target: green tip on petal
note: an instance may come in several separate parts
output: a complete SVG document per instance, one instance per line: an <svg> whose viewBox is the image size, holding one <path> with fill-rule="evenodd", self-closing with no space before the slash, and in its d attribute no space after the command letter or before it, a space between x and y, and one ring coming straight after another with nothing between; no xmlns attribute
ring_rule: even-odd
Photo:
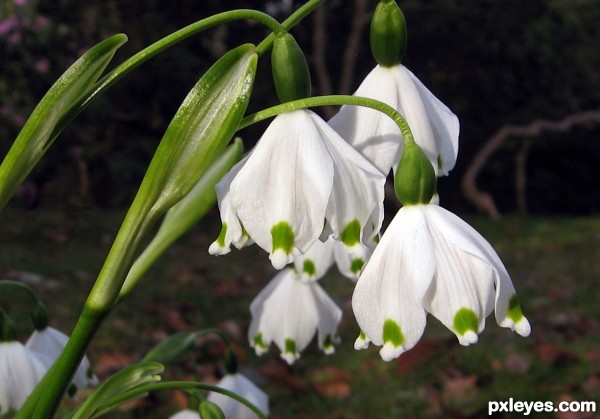
<svg viewBox="0 0 600 419"><path fill-rule="evenodd" d="M364 260L360 259L361 258L356 258L351 261L350 271L354 274L358 274L361 270L364 264Z"/></svg>
<svg viewBox="0 0 600 419"><path fill-rule="evenodd" d="M395 347L400 347L404 341L404 337L400 327L394 320L388 319L384 322L383 329L383 343L391 343Z"/></svg>
<svg viewBox="0 0 600 419"><path fill-rule="evenodd" d="M360 239L361 227L359 220L355 219L346 225L344 229L340 234L340 239L346 246L351 247L359 243L360 243Z"/></svg>
<svg viewBox="0 0 600 419"><path fill-rule="evenodd" d="M295 243L295 238L294 233L289 223L282 221L273 226L271 230L272 239L273 245L273 252L279 249L283 250L287 255L291 254Z"/></svg>
<svg viewBox="0 0 600 419"><path fill-rule="evenodd" d="M509 306L507 314L507 317L514 321L516 323L517 323L524 317L519 303L516 294L515 294L510 298L509 302Z"/></svg>
<svg viewBox="0 0 600 419"><path fill-rule="evenodd" d="M303 267L303 272L307 274L308 276L312 277L316 275L316 268L314 263L312 260L306 259L308 260L304 260Z"/></svg>
<svg viewBox="0 0 600 419"><path fill-rule="evenodd" d="M477 333L479 320L477 314L472 310L468 308L463 307L455 314L454 319L454 323L453 325L455 330L458 334L463 335L469 331Z"/></svg>
<svg viewBox="0 0 600 419"><path fill-rule="evenodd" d="M254 346L261 349L261 350L265 350L268 348L267 347L264 343L262 337L262 333L259 333L254 336L253 341Z"/></svg>
<svg viewBox="0 0 600 419"><path fill-rule="evenodd" d="M287 338L289 339L285 339L285 348L284 353L294 355L297 353L296 348L296 343L294 339L293 339Z"/></svg>
<svg viewBox="0 0 600 419"><path fill-rule="evenodd" d="M227 231L227 225L228 224L224 223L222 224L222 228L218 237L216 240L217 244L221 247L224 247L225 245L225 239Z"/></svg>

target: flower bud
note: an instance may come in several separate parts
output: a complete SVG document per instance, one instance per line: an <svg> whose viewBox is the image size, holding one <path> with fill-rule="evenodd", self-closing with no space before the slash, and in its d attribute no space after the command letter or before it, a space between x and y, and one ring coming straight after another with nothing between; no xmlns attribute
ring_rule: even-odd
<svg viewBox="0 0 600 419"><path fill-rule="evenodd" d="M17 340L17 334L15 325L11 318L7 315L0 311L0 342L9 342Z"/></svg>
<svg viewBox="0 0 600 419"><path fill-rule="evenodd" d="M373 56L379 65L386 67L390 67L400 63L406 50L407 42L407 34L405 18L395 0L381 0L378 5L371 20L370 31L370 45Z"/></svg>
<svg viewBox="0 0 600 419"><path fill-rule="evenodd" d="M276 36L273 47L271 58L272 70L275 87L279 100L283 103L294 100L306 98L311 96L311 80L309 71L305 56L293 36L288 33L283 33Z"/></svg>
<svg viewBox="0 0 600 419"><path fill-rule="evenodd" d="M206 399L199 403L199 411L201 419L225 419L225 416L221 408L216 404Z"/></svg>
<svg viewBox="0 0 600 419"><path fill-rule="evenodd" d="M394 186L397 197L403 205L407 205L428 204L431 200L436 191L436 177L434 169L431 163L419 146L416 143L406 144L395 175L394 182Z"/></svg>
<svg viewBox="0 0 600 419"><path fill-rule="evenodd" d="M35 330L41 331L45 329L48 325L48 318L47 311L44 305L41 301L38 301L32 310L32 319L34 326Z"/></svg>

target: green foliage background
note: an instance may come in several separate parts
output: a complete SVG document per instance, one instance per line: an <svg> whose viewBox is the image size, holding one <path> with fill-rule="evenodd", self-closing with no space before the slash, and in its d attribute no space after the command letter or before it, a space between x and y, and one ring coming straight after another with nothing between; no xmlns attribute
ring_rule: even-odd
<svg viewBox="0 0 600 419"><path fill-rule="evenodd" d="M473 209L460 195L460 178L474 154L497 129L504 125L527 124L538 118L557 120L574 113L597 109L600 101L600 56L597 45L600 40L600 3L594 0L508 0L500 2L487 0L399 0L408 22L409 43L405 63L461 120L461 147L457 168L439 185L445 205L458 209ZM139 68L88 109L63 134L14 203L23 205L124 207L128 205L165 128L186 93L208 66L227 50L245 41L258 42L267 34L259 25L244 22L216 28L189 40ZM128 35L129 41L118 53L115 64L166 34L204 17L232 8L252 8L274 12L276 17L283 20L300 1L239 0L224 2L213 0L142 1L2 0L0 9L0 152L4 155L23 122L46 90L73 60L93 44L119 31ZM528 204L532 214L563 213L591 214L600 211L599 174L595 167L600 159L597 126L591 125L562 134L546 134L534 140L528 163ZM368 49L368 19L377 1L369 0L359 43L350 91L338 91L351 24L358 2L328 0L326 7L325 65L335 91L350 94L375 64ZM494 157L480 177L480 188L492 191L502 212L515 210L513 158L522 141L513 138ZM314 95L323 92L322 78L316 77L314 49L314 19L310 17L293 30L313 70ZM261 61L251 112L276 103L267 59ZM264 124L241 132L247 144L252 145L259 137Z"/></svg>

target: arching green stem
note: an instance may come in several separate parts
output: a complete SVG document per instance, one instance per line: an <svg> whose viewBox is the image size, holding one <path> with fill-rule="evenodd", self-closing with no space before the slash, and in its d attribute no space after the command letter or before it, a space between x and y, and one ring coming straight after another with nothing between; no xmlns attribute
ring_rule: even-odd
<svg viewBox="0 0 600 419"><path fill-rule="evenodd" d="M288 31L316 8L325 2L325 0L310 0L302 6L286 19L282 24L286 31ZM261 55L272 46L276 34L272 33L264 40L257 46L257 53Z"/></svg>
<svg viewBox="0 0 600 419"><path fill-rule="evenodd" d="M6 287L19 289L26 292L36 304L41 302L41 301L35 292L27 285L17 281L7 280L0 280L0 288ZM0 293L0 295L4 295L4 293Z"/></svg>
<svg viewBox="0 0 600 419"><path fill-rule="evenodd" d="M238 127L238 131L257 122L273 117L281 113L313 107L343 105L363 106L377 110L387 115L397 124L401 131L405 145L414 144L414 138L407 122L403 116L392 107L378 100L362 97L346 95L333 95L327 96L312 97L288 102L268 108L248 116L243 119Z"/></svg>
<svg viewBox="0 0 600 419"><path fill-rule="evenodd" d="M255 20L269 28L272 32L277 33L286 31L286 27L267 14L252 9L240 9L225 12L214 15L191 24L159 40L132 56L101 79L89 93L73 104L57 124L51 136L51 141L83 110L97 97L130 72L146 61L182 41L205 30L217 25L237 20Z"/></svg>

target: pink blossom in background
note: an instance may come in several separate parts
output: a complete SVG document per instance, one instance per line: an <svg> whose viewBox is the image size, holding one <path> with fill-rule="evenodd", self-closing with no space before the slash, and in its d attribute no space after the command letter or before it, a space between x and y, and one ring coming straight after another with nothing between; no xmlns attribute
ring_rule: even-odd
<svg viewBox="0 0 600 419"><path fill-rule="evenodd" d="M44 58L43 58L39 60L38 60L35 65L35 69L38 73L43 74L47 73L50 67L50 63L48 59Z"/></svg>
<svg viewBox="0 0 600 419"><path fill-rule="evenodd" d="M17 6L23 6L27 5L28 1L29 0L14 0L14 4Z"/></svg>
<svg viewBox="0 0 600 419"><path fill-rule="evenodd" d="M7 34L11 32L17 27L18 21L16 17L12 16L8 18L8 19L0 21L0 36L3 35Z"/></svg>

